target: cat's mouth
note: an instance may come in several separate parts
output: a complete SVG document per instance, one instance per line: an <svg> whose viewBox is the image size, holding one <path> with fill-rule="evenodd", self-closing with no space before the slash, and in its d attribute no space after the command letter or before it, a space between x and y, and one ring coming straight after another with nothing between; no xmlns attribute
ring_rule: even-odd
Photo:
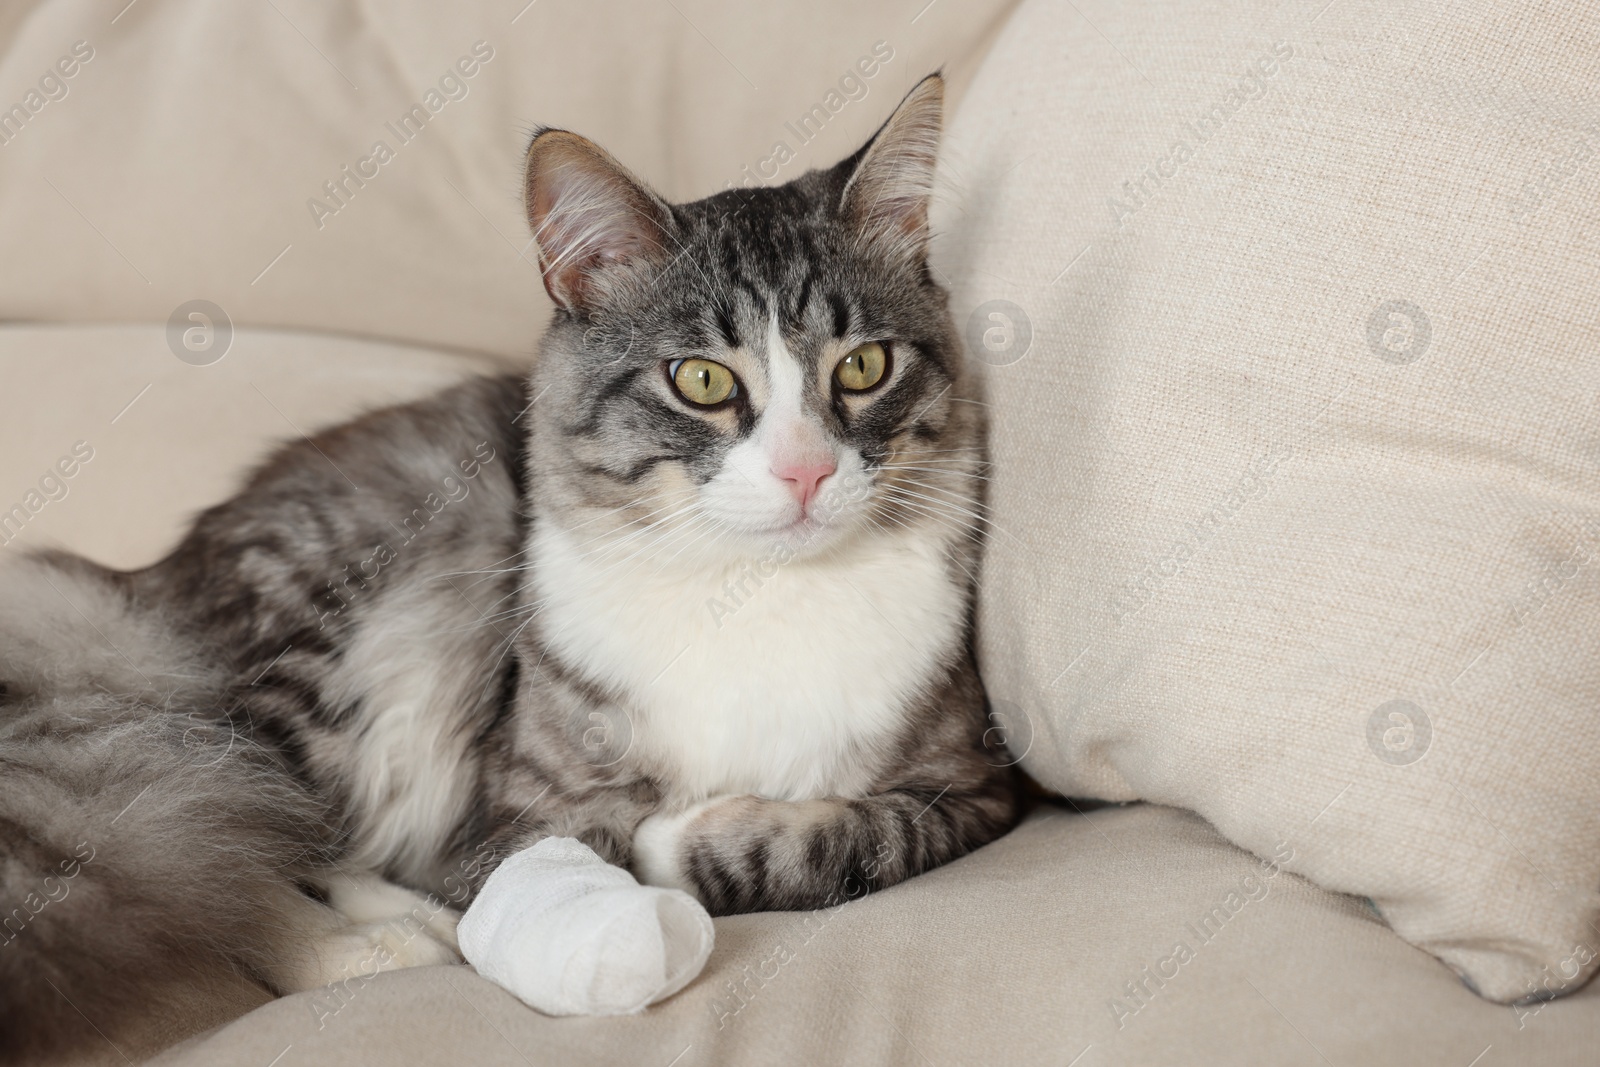
<svg viewBox="0 0 1600 1067"><path fill-rule="evenodd" d="M825 528L825 524L817 521L813 516L803 515L790 522L774 527L770 532L782 536L803 536L809 534L819 534Z"/></svg>
<svg viewBox="0 0 1600 1067"><path fill-rule="evenodd" d="M783 541L799 537L813 536L822 533L826 525L817 521L813 517L803 515L797 518L757 527L746 527L742 532L751 537L766 538Z"/></svg>
<svg viewBox="0 0 1600 1067"><path fill-rule="evenodd" d="M834 516L817 514L814 510L789 521L776 523L756 532L756 536L782 549L788 554L799 556L831 546L846 534L852 523L834 521Z"/></svg>

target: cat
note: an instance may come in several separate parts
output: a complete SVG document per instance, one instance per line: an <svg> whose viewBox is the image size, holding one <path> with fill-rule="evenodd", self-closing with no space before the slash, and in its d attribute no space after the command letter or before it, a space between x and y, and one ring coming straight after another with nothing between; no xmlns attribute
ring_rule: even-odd
<svg viewBox="0 0 1600 1067"><path fill-rule="evenodd" d="M215 976L242 971L280 994L317 987L376 957L386 967L454 961L454 918L500 861L550 835L572 836L648 884L684 888L718 915L834 904L847 882L875 891L957 857L1007 831L1020 816L1016 773L997 746L973 653L973 597L983 532L984 414L942 291L928 268L929 206L943 111L943 80L930 75L849 159L774 188L733 188L693 203L669 205L595 144L565 130L539 130L528 147L525 200L554 314L529 375L475 379L427 400L372 413L276 451L234 497L202 513L170 556L140 571L116 572L59 552L12 564L0 582L0 1037L12 1058L92 1039L163 1003L185 1005Z"/></svg>

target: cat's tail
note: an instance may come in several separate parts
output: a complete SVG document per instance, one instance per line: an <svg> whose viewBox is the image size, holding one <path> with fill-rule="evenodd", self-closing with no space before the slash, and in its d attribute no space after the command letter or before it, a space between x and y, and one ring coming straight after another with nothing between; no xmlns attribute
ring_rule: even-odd
<svg viewBox="0 0 1600 1067"><path fill-rule="evenodd" d="M148 1030L149 1020L205 1014L207 990L240 990L240 977L261 978L296 951L308 910L321 907L298 889L303 876L323 862L319 843L327 840L325 812L319 803L215 713L219 687L199 648L157 612L135 606L117 574L68 557L28 557L0 568L0 1063L36 1063Z"/></svg>

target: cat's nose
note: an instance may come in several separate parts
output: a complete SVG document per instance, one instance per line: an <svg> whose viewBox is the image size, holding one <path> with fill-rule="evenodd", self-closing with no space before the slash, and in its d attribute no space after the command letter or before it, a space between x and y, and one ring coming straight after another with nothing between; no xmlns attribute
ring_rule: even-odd
<svg viewBox="0 0 1600 1067"><path fill-rule="evenodd" d="M831 459L824 461L799 463L775 466L772 472L784 482L801 506L803 515L816 493L821 480L834 473L836 469L836 462Z"/></svg>

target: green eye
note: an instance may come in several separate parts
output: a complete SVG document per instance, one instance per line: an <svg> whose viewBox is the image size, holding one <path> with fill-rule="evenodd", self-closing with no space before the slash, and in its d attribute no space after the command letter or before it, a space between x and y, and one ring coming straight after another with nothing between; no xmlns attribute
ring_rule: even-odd
<svg viewBox="0 0 1600 1067"><path fill-rule="evenodd" d="M854 349L839 362L834 373L836 381L846 391L865 391L877 385L884 377L887 366L887 354L883 344L871 342Z"/></svg>
<svg viewBox="0 0 1600 1067"><path fill-rule="evenodd" d="M668 367L674 386L685 399L694 404L704 406L713 406L721 403L737 393L737 383L732 371L719 363L702 359L684 359L675 362Z"/></svg>

